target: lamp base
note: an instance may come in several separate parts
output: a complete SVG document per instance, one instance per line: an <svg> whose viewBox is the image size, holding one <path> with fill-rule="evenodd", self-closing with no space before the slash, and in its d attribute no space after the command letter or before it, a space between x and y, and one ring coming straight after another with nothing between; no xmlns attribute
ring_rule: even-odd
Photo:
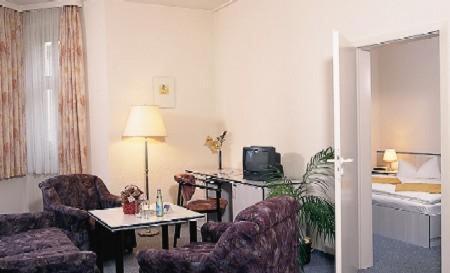
<svg viewBox="0 0 450 273"><path fill-rule="evenodd" d="M159 235L159 231L148 228L144 231L138 232L138 235L141 237L154 237L158 235Z"/></svg>

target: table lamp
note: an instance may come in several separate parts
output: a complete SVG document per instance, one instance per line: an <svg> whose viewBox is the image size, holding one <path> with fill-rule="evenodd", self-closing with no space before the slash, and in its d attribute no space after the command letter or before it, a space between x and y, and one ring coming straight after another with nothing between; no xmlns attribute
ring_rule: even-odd
<svg viewBox="0 0 450 273"><path fill-rule="evenodd" d="M167 136L165 125L159 110L159 106L149 105L141 105L137 106L132 106L130 111L125 129L122 137L132 137L143 138L145 141L145 190L146 198L149 199L149 184L148 151L148 140L152 138L159 138Z"/></svg>
<svg viewBox="0 0 450 273"><path fill-rule="evenodd" d="M389 171L393 171L392 164L392 163L397 161L397 155L395 149L386 149L383 156L383 161L389 163Z"/></svg>

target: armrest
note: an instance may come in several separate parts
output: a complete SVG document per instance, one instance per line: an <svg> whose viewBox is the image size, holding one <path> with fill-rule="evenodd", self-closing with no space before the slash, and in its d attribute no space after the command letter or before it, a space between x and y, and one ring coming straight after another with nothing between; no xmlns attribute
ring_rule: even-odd
<svg viewBox="0 0 450 273"><path fill-rule="evenodd" d="M203 225L201 229L202 239L203 242L217 243L220 238L225 231L231 226L234 224L232 223L212 222L208 222Z"/></svg>
<svg viewBox="0 0 450 273"><path fill-rule="evenodd" d="M0 236L3 236L23 232L33 229L47 228L50 227L55 226L54 214L50 212L41 212L37 213L33 213L13 214L4 214L0 215Z"/></svg>
<svg viewBox="0 0 450 273"><path fill-rule="evenodd" d="M122 204L121 198L118 196L111 194L106 194L101 197L101 204L103 209L110 208L120 207Z"/></svg>
<svg viewBox="0 0 450 273"><path fill-rule="evenodd" d="M147 250L139 251L137 255L137 259L140 267L140 272L145 273L161 272L182 273L190 273L201 272L200 268L201 266L199 262L191 262L190 256L190 252L182 249L162 250L149 249Z"/></svg>
<svg viewBox="0 0 450 273"><path fill-rule="evenodd" d="M58 227L70 231L75 232L86 229L87 231L89 228L89 220L90 216L86 211L71 207L63 205L52 205L49 209L54 212L56 225Z"/></svg>

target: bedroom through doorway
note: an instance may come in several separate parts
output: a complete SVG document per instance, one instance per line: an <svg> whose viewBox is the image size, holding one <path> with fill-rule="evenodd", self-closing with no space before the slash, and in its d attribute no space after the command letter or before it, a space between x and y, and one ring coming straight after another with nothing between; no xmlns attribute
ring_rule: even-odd
<svg viewBox="0 0 450 273"><path fill-rule="evenodd" d="M366 146L359 144L360 149L370 149L370 166L366 166L365 170L370 170L370 174L364 173L363 177L370 177L372 206L371 208L373 237L373 266L360 272L418 272L436 273L441 272L441 161L440 56L439 31L435 31L363 47L358 51L358 85L369 94L366 105L370 106L370 118L366 118L369 133L370 141Z"/></svg>

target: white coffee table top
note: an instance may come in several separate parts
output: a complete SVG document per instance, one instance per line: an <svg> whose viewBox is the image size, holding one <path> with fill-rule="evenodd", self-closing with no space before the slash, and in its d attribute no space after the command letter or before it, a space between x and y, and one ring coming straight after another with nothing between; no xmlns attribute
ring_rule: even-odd
<svg viewBox="0 0 450 273"><path fill-rule="evenodd" d="M89 211L89 214L98 222L111 231L128 230L136 229L145 227L165 225L192 221L203 218L205 215L192 211L188 210L183 207L172 205L170 211L162 217L157 217L156 215L152 215L148 218L139 218L134 215L125 215L121 207L101 210L95 210Z"/></svg>

